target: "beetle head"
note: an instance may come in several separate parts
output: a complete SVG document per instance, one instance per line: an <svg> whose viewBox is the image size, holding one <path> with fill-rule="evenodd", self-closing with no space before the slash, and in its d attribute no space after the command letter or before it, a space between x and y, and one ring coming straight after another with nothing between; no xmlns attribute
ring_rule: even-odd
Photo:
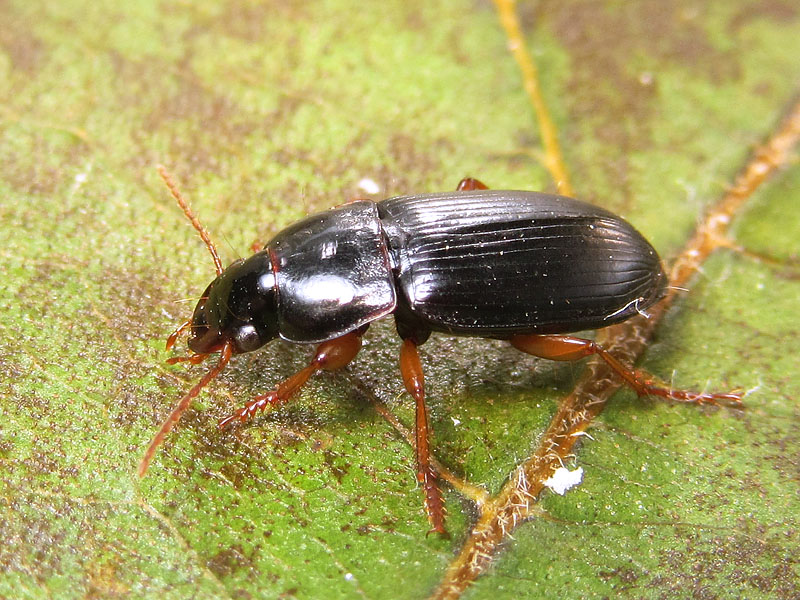
<svg viewBox="0 0 800 600"><path fill-rule="evenodd" d="M185 357L172 357L167 363L185 362L200 363L211 353L220 352L219 360L194 387L181 398L152 440L140 462L138 470L139 477L144 476L157 449L201 390L222 372L234 354L255 350L277 336L277 300L274 275L267 252L258 252L246 260L238 260L224 270L215 247L208 234L194 214L164 167L159 165L158 171L171 193L206 245L213 260L218 276L208 287L196 307L191 320L183 324L168 337L166 347L169 351L180 333L191 325L189 346L196 354Z"/></svg>
<svg viewBox="0 0 800 600"><path fill-rule="evenodd" d="M188 344L190 349L200 355L220 351L226 342L233 343L233 353L243 353L256 350L276 337L278 333L275 279L267 251L261 251L245 260L239 260L233 263L212 281L197 304L191 322L191 334Z"/></svg>

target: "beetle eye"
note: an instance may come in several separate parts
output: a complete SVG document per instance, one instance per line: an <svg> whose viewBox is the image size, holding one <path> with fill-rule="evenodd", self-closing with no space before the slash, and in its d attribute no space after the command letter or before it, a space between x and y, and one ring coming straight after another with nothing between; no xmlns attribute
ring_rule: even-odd
<svg viewBox="0 0 800 600"><path fill-rule="evenodd" d="M253 351L261 347L264 343L254 325L246 324L236 328L234 336L234 341L238 352L243 353Z"/></svg>

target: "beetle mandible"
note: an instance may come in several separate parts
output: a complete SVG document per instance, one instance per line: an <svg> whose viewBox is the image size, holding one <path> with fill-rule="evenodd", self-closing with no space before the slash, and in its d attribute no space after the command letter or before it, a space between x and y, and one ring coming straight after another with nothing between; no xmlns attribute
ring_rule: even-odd
<svg viewBox="0 0 800 600"><path fill-rule="evenodd" d="M138 468L143 477L157 448L199 392L223 370L233 355L255 351L277 337L292 342L318 345L310 364L223 420L220 427L248 419L261 410L286 403L318 370L338 370L353 360L360 349L362 337L371 322L392 313L401 339L400 369L405 387L416 402L416 469L432 531L445 534L443 500L431 462L424 378L417 348L434 332L506 340L523 352L552 360L571 361L597 354L639 395L657 395L676 400L701 402L740 401L740 394L696 393L659 386L623 364L592 341L564 334L616 324L644 311L663 296L668 283L657 252L627 221L603 209L571 198L529 191L490 190L477 179L463 179L455 192L402 196L380 201L355 201L308 217L281 231L259 252L224 269L212 241L162 166L158 171L210 251L218 274L199 299L192 317L168 336L167 350L187 328L191 355L167 361L198 363L218 352L218 363L179 401L151 442Z"/></svg>

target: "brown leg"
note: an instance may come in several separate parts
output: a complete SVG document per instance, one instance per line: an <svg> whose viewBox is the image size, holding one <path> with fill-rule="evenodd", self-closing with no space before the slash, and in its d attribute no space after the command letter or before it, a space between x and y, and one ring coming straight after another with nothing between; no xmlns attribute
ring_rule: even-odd
<svg viewBox="0 0 800 600"><path fill-rule="evenodd" d="M514 347L529 354L556 361L572 361L591 355L598 355L632 388L641 396L651 395L664 397L676 401L702 404L707 403L715 404L719 401L734 406L741 406L741 395L734 393L717 394L713 393L699 393L683 390L675 390L659 385L623 364L617 359L593 341L569 336L551 335L516 335L509 340Z"/></svg>
<svg viewBox="0 0 800 600"><path fill-rule="evenodd" d="M473 178L463 178L459 183L456 189L458 191L464 191L483 190L490 189L485 184L478 180Z"/></svg>
<svg viewBox="0 0 800 600"><path fill-rule="evenodd" d="M342 368L354 359L361 347L361 338L365 330L363 328L335 339L323 343L318 346L316 353L309 365L277 385L274 389L263 395L256 397L234 413L219 422L219 428L225 428L236 420L244 422L269 406L277 406L289 400L308 380L312 375L321 370L326 370L330 371Z"/></svg>
<svg viewBox="0 0 800 600"><path fill-rule="evenodd" d="M444 526L444 506L442 496L437 483L437 476L430 462L429 429L427 411L425 404L424 377L417 349L417 344L410 339L405 339L401 348L400 359L400 369L406 389L414 398L416 402L416 433L417 477L425 495L425 507L431 526L431 530L447 536Z"/></svg>

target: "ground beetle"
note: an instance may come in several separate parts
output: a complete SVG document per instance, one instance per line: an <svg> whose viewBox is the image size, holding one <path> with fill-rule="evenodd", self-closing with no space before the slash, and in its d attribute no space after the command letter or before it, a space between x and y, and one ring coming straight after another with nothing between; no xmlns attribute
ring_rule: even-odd
<svg viewBox="0 0 800 600"><path fill-rule="evenodd" d="M193 354L168 361L197 363L220 351L218 363L185 395L164 422L139 465L139 476L144 475L156 449L200 390L221 372L233 355L253 351L278 337L291 342L319 344L310 364L219 423L222 428L236 420L245 421L264 408L287 402L316 371L341 369L356 356L369 323L392 313L401 339L400 368L405 386L416 402L416 444L417 476L424 493L425 508L433 531L444 533L444 506L431 462L423 373L417 349L434 332L506 340L523 352L553 360L576 360L596 353L639 394L702 402L738 401L738 394L699 394L657 386L620 362L590 340L562 335L576 331L602 328L643 312L664 295L667 281L656 251L628 222L604 209L570 198L528 191L491 190L475 179L463 179L456 192L395 197L381 202L355 201L306 218L282 231L259 252L224 269L212 241L162 167L159 172L212 254L218 275L201 296L192 316L167 339L168 350L183 330L190 329L188 345Z"/></svg>

